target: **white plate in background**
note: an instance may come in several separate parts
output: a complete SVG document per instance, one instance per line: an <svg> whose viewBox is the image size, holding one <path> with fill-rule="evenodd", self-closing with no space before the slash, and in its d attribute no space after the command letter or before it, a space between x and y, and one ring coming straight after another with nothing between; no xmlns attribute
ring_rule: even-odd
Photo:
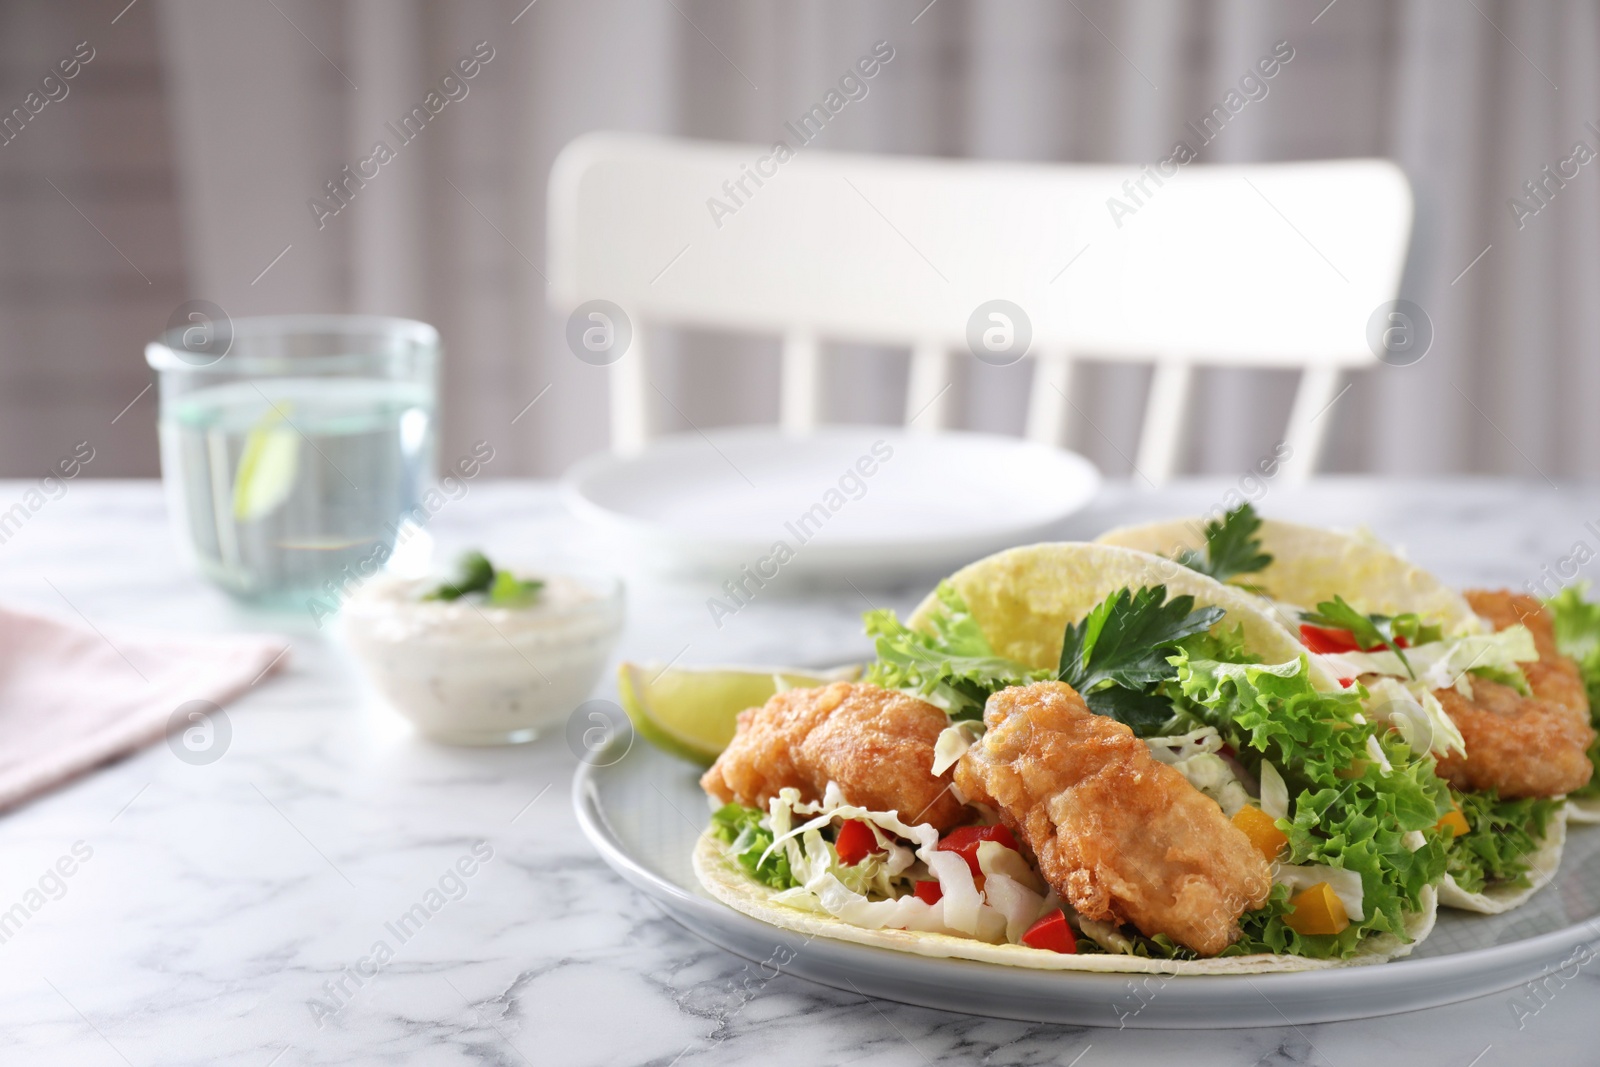
<svg viewBox="0 0 1600 1067"><path fill-rule="evenodd" d="M780 540L793 552L781 573L887 581L935 571L949 571L999 549L1030 542L1090 501L1101 480L1092 463L1076 453L1011 437L962 432L914 433L887 427L837 425L798 437L771 427L741 427L660 437L632 456L601 454L577 463L563 479L563 496L574 512L623 540L642 561L659 570L727 576L772 557Z"/></svg>

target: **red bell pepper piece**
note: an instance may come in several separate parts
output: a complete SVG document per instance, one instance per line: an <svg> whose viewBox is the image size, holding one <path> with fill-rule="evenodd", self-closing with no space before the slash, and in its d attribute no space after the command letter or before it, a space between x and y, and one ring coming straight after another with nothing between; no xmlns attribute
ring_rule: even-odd
<svg viewBox="0 0 1600 1067"><path fill-rule="evenodd" d="M854 866L874 852L881 850L872 831L863 821L851 819L844 822L836 833L835 848L841 862L848 866Z"/></svg>
<svg viewBox="0 0 1600 1067"><path fill-rule="evenodd" d="M1350 630L1320 627L1307 623L1300 626L1301 641L1313 652L1319 654L1333 654L1361 650Z"/></svg>
<svg viewBox="0 0 1600 1067"><path fill-rule="evenodd" d="M936 904L942 897L942 889L937 881L923 880L915 882L913 889L916 897L929 905Z"/></svg>
<svg viewBox="0 0 1600 1067"><path fill-rule="evenodd" d="M1076 938L1061 909L1055 909L1034 923L1022 936L1022 943L1032 947L1067 954L1076 954Z"/></svg>
<svg viewBox="0 0 1600 1067"><path fill-rule="evenodd" d="M962 827L951 831L937 845L938 850L955 852L963 858L976 878L983 874L978 861L977 851L979 844L985 841L995 841L1016 851L1020 851L1011 832L1002 824Z"/></svg>
<svg viewBox="0 0 1600 1067"><path fill-rule="evenodd" d="M1344 629L1319 627L1311 624L1301 624L1300 631L1302 641L1312 652L1322 654L1361 651L1373 652L1386 647L1381 642L1369 648L1362 649L1356 641L1351 631ZM1411 647L1408 639L1403 636L1395 636L1393 640L1394 648L1405 649Z"/></svg>

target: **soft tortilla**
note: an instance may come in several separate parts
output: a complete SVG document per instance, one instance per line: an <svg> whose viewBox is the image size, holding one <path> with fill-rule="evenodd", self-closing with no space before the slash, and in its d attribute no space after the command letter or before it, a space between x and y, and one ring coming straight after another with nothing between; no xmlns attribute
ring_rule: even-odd
<svg viewBox="0 0 1600 1067"><path fill-rule="evenodd" d="M964 959L1033 969L1175 975L1239 974L1317 970L1377 963L1405 956L1432 931L1437 912L1437 898L1432 886L1422 892L1423 909L1407 917L1408 942L1391 933L1371 938L1348 960L1318 960L1286 955L1263 954L1188 961L1166 960L1116 954L1063 954L1010 944L994 944L939 933L860 928L821 912L808 911L771 901L778 891L753 881L730 855L725 844L707 831L698 841L693 856L694 871L705 889L719 901L762 922L809 936L820 936L931 957Z"/></svg>
<svg viewBox="0 0 1600 1067"><path fill-rule="evenodd" d="M1113 546L1078 543L1046 543L1003 551L963 568L950 578L997 653L1036 668L1057 666L1064 626L1080 619L1095 605L1117 590L1165 584L1170 595L1193 595L1199 606L1220 606L1227 611L1225 625L1242 625L1248 646L1271 663L1297 659L1305 651L1291 633L1274 622L1259 599L1154 555ZM1315 960L1297 956L1264 954L1192 961L1175 961L1114 954L1058 954L1010 944L999 945L938 933L859 928L829 915L772 902L777 891L751 880L718 839L706 832L694 852L694 868L701 883L716 899L754 918L789 930L935 957L951 957L1039 969L1187 975L1259 973L1324 969L1380 962L1405 956L1432 931L1438 907L1434 887L1424 889L1421 909L1407 918L1408 941L1390 933L1369 938L1349 960ZM924 628L940 607L936 595L930 594L909 618L910 626ZM1326 691L1339 690L1338 680L1312 663L1313 684Z"/></svg>
<svg viewBox="0 0 1600 1067"><path fill-rule="evenodd" d="M1558 870L1564 846L1568 817L1567 805L1555 811L1543 841L1535 852L1526 858L1529 864L1527 888L1487 887L1483 893L1469 893L1458 886L1447 872L1439 888L1439 904L1443 906L1487 914L1497 914L1519 906L1552 880Z"/></svg>
<svg viewBox="0 0 1600 1067"><path fill-rule="evenodd" d="M1487 628L1460 593L1369 535L1347 533L1273 520L1263 520L1258 532L1263 550L1274 557L1266 569L1244 577L1274 599L1309 608L1338 596L1359 597L1361 611L1393 615L1413 612L1441 623L1448 634L1484 632ZM1117 545L1164 556L1205 547L1203 524L1197 520L1179 520L1113 529L1097 539L1097 543Z"/></svg>
<svg viewBox="0 0 1600 1067"><path fill-rule="evenodd" d="M1568 820L1572 823L1585 825L1600 824L1600 797L1570 798L1567 807Z"/></svg>
<svg viewBox="0 0 1600 1067"><path fill-rule="evenodd" d="M1057 542L1015 548L984 558L956 572L949 580L961 595L996 653L1036 669L1058 667L1064 626L1080 620L1097 604L1120 589L1165 584L1170 596L1193 595L1198 606L1220 606L1228 612L1225 625L1243 625L1246 644L1268 662L1287 662L1306 652L1294 636L1272 618L1259 598L1148 552L1101 544ZM936 594L928 595L910 617L909 626L926 630L931 616L942 610ZM1313 684L1323 691L1337 691L1339 681L1314 661L1311 668Z"/></svg>
<svg viewBox="0 0 1600 1067"><path fill-rule="evenodd" d="M1268 567L1247 577L1276 599L1308 607L1341 594L1359 610L1394 615L1411 612L1441 623L1448 634L1488 631L1488 627L1473 611L1464 596L1372 537L1264 519L1259 531L1263 550L1275 557ZM1476 895L1461 890L1447 874L1440 888L1440 905L1485 913L1499 913L1519 905L1553 877L1559 865L1569 816L1573 823L1600 823L1600 797L1568 801L1566 815L1559 816L1531 861L1529 889L1494 889ZM1202 523L1183 520L1119 528L1102 535L1099 542L1166 554L1204 546Z"/></svg>

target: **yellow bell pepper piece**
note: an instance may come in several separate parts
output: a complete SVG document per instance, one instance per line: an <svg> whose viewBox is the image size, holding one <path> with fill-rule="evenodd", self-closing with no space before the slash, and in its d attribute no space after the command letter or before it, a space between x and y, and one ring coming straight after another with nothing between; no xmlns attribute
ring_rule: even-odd
<svg viewBox="0 0 1600 1067"><path fill-rule="evenodd" d="M1342 932L1351 924L1343 904L1327 882L1320 882L1293 896L1290 901L1294 909L1285 919L1286 924L1302 935L1334 935Z"/></svg>
<svg viewBox="0 0 1600 1067"><path fill-rule="evenodd" d="M1458 804L1452 799L1453 810L1440 818L1434 827L1436 831L1449 830L1452 837L1461 836L1470 831L1470 826Z"/></svg>
<svg viewBox="0 0 1600 1067"><path fill-rule="evenodd" d="M1269 861L1275 859L1288 844L1289 839L1276 825L1273 818L1255 806L1246 806L1238 811L1231 819L1234 826L1244 833L1254 847Z"/></svg>

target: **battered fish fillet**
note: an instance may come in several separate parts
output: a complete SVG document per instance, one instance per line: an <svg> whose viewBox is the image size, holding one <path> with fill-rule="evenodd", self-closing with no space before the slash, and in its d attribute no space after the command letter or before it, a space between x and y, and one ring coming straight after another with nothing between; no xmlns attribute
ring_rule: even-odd
<svg viewBox="0 0 1600 1067"><path fill-rule="evenodd" d="M806 801L819 801L829 780L835 782L852 803L873 810L897 812L906 823L928 823L942 832L971 812L950 792L951 771L936 777L931 770L937 738L949 722L945 713L935 706L902 693L867 684L837 682L822 688L792 690L776 694L764 706L739 713L735 738L701 779L702 788L722 801L763 808L783 787L797 787Z"/></svg>
<svg viewBox="0 0 1600 1067"><path fill-rule="evenodd" d="M1473 697L1470 701L1451 688L1434 692L1463 735L1467 755L1453 755L1439 762L1438 773L1458 788L1466 790L1496 789L1501 798L1558 796L1588 784L1594 769L1585 751L1594 738L1585 686L1575 663L1557 651L1551 618L1536 598L1503 591L1469 591L1465 594L1474 611L1500 630L1521 623L1531 631L1540 660L1521 665L1534 696L1525 697L1509 686L1475 677L1471 682Z"/></svg>
<svg viewBox="0 0 1600 1067"><path fill-rule="evenodd" d="M986 736L957 763L956 784L971 802L989 804L1034 854L1047 881L1084 917L1114 923L1131 922L1147 936L1163 934L1204 956L1215 955L1239 937L1238 916L1265 903L1271 888L1270 868L1259 852L1208 798L1171 767L1157 761L1124 724L1089 711L1079 693L1061 682L1045 682L1003 690L990 698L985 709Z"/></svg>

